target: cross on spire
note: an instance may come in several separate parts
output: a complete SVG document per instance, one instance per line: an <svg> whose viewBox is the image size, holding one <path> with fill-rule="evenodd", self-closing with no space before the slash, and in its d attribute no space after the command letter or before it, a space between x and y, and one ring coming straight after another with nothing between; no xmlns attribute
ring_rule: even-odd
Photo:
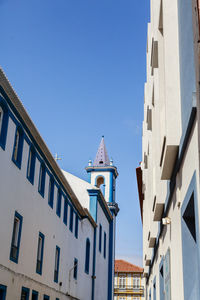
<svg viewBox="0 0 200 300"><path fill-rule="evenodd" d="M102 138L96 155L93 166L108 166L110 165L110 161L107 153L106 146L105 148L104 136L102 136Z"/></svg>

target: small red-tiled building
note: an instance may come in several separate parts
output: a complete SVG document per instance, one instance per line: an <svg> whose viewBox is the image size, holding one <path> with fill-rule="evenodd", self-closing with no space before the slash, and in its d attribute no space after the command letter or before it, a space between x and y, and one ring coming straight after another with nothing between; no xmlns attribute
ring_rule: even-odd
<svg viewBox="0 0 200 300"><path fill-rule="evenodd" d="M144 299L144 294L143 275L143 269L140 267L128 262L124 260L115 260L115 272L114 293L114 300L139 300Z"/></svg>

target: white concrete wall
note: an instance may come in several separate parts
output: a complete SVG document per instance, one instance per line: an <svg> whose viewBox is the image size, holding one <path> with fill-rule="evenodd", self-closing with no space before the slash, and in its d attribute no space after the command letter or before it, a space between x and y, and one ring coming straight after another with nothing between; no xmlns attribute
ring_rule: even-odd
<svg viewBox="0 0 200 300"><path fill-rule="evenodd" d="M150 269L146 264L146 259L152 260L154 252L154 248L149 248L148 236L157 238L160 231L160 222L153 221L153 204L155 196L157 202L165 204L165 209L170 192L170 180L161 180L162 167L160 162L164 136L166 139L166 145L179 145L179 156L182 148L182 144L188 122L183 120L184 115L183 111L182 99L186 97L181 92L182 78L185 74L180 74L180 62L187 64L187 60L183 61L180 57L179 38L179 18L178 1L172 1L170 4L163 0L163 34L158 28L160 13L160 5L161 1L151 0L151 22L148 26L147 69L147 81L145 85L143 135L142 142L143 150L143 160L142 164L144 191L143 216L143 257L144 271L147 275ZM175 299L194 300L199 299L198 288L194 287L196 270L190 274L184 273L184 266L190 263L191 251L189 245L183 243L184 230L189 230L182 225L182 209L192 178L196 171L196 206L197 210L196 229L199 233L199 158L198 141L199 135L196 121L187 146L187 147L181 167L175 179L175 188L172 198L172 202L167 216L171 219L171 224L164 227L163 232L159 240L159 245L147 284L147 300L151 289L151 299L154 299L153 294L153 284L155 279L156 285L156 299L159 300L167 299L160 296L160 265L168 250L170 248L171 287L171 300ZM154 68L152 75L151 58L151 47L152 39L158 41L158 68ZM152 111L152 130L147 129L146 115L148 106ZM187 107L188 115L191 113L193 103L188 99ZM144 154L147 154L148 165L145 169ZM197 256L196 268L199 268L199 254ZM189 290L189 296L184 293L184 287ZM184 29L181 27L181 34L184 35ZM188 89L185 83L183 91ZM199 242L197 239L197 247L199 252ZM189 286L189 282L193 282L193 287ZM183 50L187 53L187 47ZM182 66L181 70L187 68Z"/></svg>
<svg viewBox="0 0 200 300"><path fill-rule="evenodd" d="M44 198L38 193L38 186L40 166L40 161L36 158L34 184L32 185L26 177L29 148L28 142L24 141L21 170L12 162L12 156L16 126L10 117L7 136L6 148L4 152L0 147L0 175L1 173L0 188L1 193L0 200L1 205L0 216L0 240L2 241L0 255L0 284L5 284L7 287L7 299L16 299L20 297L22 286L35 290L39 292L39 299L43 299L43 294L49 295L54 300L56 296L60 299L78 299L87 300L91 299L92 284L93 254L94 229L88 219L84 219L79 222L78 239L75 238L75 214L74 219L73 233L69 230L70 210L68 206L68 215L67 226L63 223L64 199L62 195L61 217L56 216L57 192L57 187L54 188L54 205L53 210L48 204L49 175L46 173L45 188L45 194ZM99 204L98 205L98 223L102 223L102 253L100 254L98 250L98 228L97 231L96 264L95 295L95 300L107 299L108 264L109 228L108 220ZM20 248L19 253L19 259L17 264L10 260L10 251L15 210L23 217L23 219ZM45 235L42 275L36 274L36 265L38 241L38 237L39 231ZM54 273L55 253L56 245L60 247L60 263L58 283L54 283ZM85 274L85 250L87 237L90 241L90 263L89 274ZM73 277L73 270L74 258L78 258L78 272L77 281ZM105 230L107 236L106 259L103 256L104 236L103 236ZM67 293L73 298L68 298Z"/></svg>

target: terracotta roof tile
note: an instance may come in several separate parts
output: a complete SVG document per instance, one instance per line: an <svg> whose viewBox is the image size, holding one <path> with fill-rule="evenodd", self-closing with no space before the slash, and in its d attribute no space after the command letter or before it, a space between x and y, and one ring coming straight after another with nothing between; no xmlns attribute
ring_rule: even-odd
<svg viewBox="0 0 200 300"><path fill-rule="evenodd" d="M130 272L143 273L143 269L140 267L123 260L115 260L115 272Z"/></svg>

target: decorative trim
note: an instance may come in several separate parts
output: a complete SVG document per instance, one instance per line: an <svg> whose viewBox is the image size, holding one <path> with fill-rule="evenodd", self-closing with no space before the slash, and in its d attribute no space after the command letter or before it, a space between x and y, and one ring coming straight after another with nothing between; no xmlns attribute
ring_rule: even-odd
<svg viewBox="0 0 200 300"><path fill-rule="evenodd" d="M113 166L108 166L110 167L87 167L85 168L87 172L87 173L94 172L112 172L114 174L115 178L118 176L117 168Z"/></svg>

